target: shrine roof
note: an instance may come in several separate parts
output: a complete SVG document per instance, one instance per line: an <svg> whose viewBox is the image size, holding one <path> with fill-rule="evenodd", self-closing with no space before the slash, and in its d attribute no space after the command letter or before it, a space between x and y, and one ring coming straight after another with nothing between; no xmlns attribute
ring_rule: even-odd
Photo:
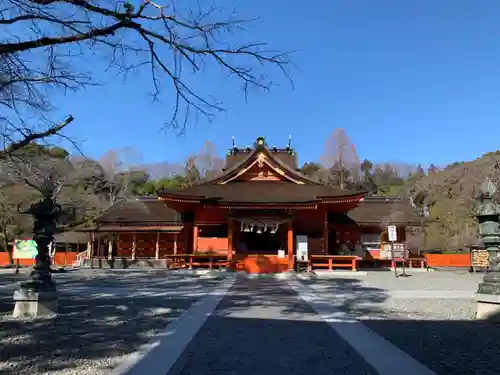
<svg viewBox="0 0 500 375"><path fill-rule="evenodd" d="M356 208L348 212L348 216L359 225L379 225L385 222L389 224L398 224L413 225L417 226L421 224L422 217L420 215L418 210L411 204L410 200L399 197L389 197L371 196L362 200Z"/></svg>
<svg viewBox="0 0 500 375"><path fill-rule="evenodd" d="M109 209L95 221L101 226L118 225L130 226L135 224L145 226L151 225L176 226L180 225L180 214L176 211L167 207L164 202L152 197L140 197L135 199L119 203ZM396 197L365 197L356 208L348 212L345 216L359 225L380 225L385 222L390 222L396 225L420 225L421 218L418 213L417 209L413 207L409 200ZM300 186L304 189L304 185L297 185L289 184L289 186ZM334 222L340 219L335 217Z"/></svg>
<svg viewBox="0 0 500 375"><path fill-rule="evenodd" d="M63 244L63 243L74 244L78 243L82 244L86 244L89 240L89 235L84 232L86 228L83 228L78 230L78 229L71 231L65 231L54 235L54 239L56 243ZM96 237L99 238L101 237Z"/></svg>
<svg viewBox="0 0 500 375"><path fill-rule="evenodd" d="M269 152L274 159L279 161L286 166L294 171L298 171L298 166L297 155L295 154L293 149L289 149L285 148L281 149L274 147L269 149L268 148ZM239 149L231 149L228 155L226 155L225 165L222 171L227 171L238 167L246 160L248 159L250 155L254 150L249 148L243 149Z"/></svg>
<svg viewBox="0 0 500 375"><path fill-rule="evenodd" d="M346 199L350 198L359 200L367 193L363 191L352 191L342 190L319 184L298 184L282 181L237 181L226 184L215 184L211 183L198 185L180 189L160 189L157 194L161 197L166 197L183 199L207 204L228 203L320 203L323 200L342 198Z"/></svg>
<svg viewBox="0 0 500 375"><path fill-rule="evenodd" d="M178 212L169 208L161 201L154 197L139 197L133 199L125 200L114 205L100 215L94 220L98 224L103 225L111 223L117 223L130 224L135 223L148 224L179 225L182 221Z"/></svg>
<svg viewBox="0 0 500 375"><path fill-rule="evenodd" d="M231 180L256 163L260 165L266 164L275 171L279 171L284 178L299 184L306 184L321 185L317 182L300 173L298 169L296 151L290 145L285 148L268 147L264 137L258 137L253 147L248 146L242 149L234 147L230 149L226 159L226 163L222 175L208 182L209 183L225 183Z"/></svg>

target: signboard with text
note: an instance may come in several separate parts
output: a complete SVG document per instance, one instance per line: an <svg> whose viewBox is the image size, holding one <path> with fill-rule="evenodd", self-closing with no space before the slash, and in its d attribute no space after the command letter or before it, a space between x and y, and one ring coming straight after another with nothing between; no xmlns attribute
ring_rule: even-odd
<svg viewBox="0 0 500 375"><path fill-rule="evenodd" d="M34 259L38 253L37 245L35 241L31 239L15 239L13 246L13 259Z"/></svg>
<svg viewBox="0 0 500 375"><path fill-rule="evenodd" d="M397 226L391 225L389 226L388 227L388 238L390 242L396 242L397 240L397 231L396 227Z"/></svg>
<svg viewBox="0 0 500 375"><path fill-rule="evenodd" d="M489 267L489 255L488 251L481 249L471 249L471 265L473 269L473 270L480 269L488 269Z"/></svg>
<svg viewBox="0 0 500 375"><path fill-rule="evenodd" d="M404 259L406 256L406 248L404 243L384 243L381 250L380 255L380 259ZM394 251L394 257L392 254Z"/></svg>
<svg viewBox="0 0 500 375"><path fill-rule="evenodd" d="M297 235L296 238L297 248L296 253L298 261L299 260L304 260L304 261L308 260L308 237L304 235Z"/></svg>

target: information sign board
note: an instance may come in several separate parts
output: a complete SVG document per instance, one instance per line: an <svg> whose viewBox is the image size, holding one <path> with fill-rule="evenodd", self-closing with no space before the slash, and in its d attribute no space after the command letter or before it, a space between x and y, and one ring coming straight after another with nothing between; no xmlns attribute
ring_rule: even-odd
<svg viewBox="0 0 500 375"><path fill-rule="evenodd" d="M388 238L390 242L396 242L397 240L397 231L396 227L397 226L391 225L389 226L388 227Z"/></svg>
<svg viewBox="0 0 500 375"><path fill-rule="evenodd" d="M300 260L308 260L308 237L304 235L297 235L296 237L297 249L296 253L297 255L297 259Z"/></svg>
<svg viewBox="0 0 500 375"><path fill-rule="evenodd" d="M31 239L15 239L13 246L13 259L34 259L38 253L37 245L35 241Z"/></svg>

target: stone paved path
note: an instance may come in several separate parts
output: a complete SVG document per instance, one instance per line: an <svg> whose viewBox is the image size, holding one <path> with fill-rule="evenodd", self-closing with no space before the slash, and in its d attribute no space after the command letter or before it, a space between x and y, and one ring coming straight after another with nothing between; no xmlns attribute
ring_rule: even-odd
<svg viewBox="0 0 500 375"><path fill-rule="evenodd" d="M200 375L204 374L245 375L288 374L286 375L322 374L377 375L379 374L355 351L291 289L285 281L269 280L237 280L222 301L190 343L167 375Z"/></svg>

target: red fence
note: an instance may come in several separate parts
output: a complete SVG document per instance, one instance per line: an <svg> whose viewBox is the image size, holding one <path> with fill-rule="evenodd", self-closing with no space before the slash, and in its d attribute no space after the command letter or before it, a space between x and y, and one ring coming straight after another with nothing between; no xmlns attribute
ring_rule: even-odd
<svg viewBox="0 0 500 375"><path fill-rule="evenodd" d="M61 253L56 253L55 258L53 261L54 265L60 266L69 265L73 264L76 260L77 252L59 252ZM9 258L7 252L0 252L0 266L4 266L9 264ZM22 259L18 261L20 265L32 266L34 264L34 260L30 259ZM16 260L13 261L16 263Z"/></svg>
<svg viewBox="0 0 500 375"><path fill-rule="evenodd" d="M462 253L460 254L426 254L425 256L428 267L470 267L470 255L467 253ZM56 254L54 264L58 266L69 265L73 264L76 260L77 252L60 252ZM9 265L9 260L7 252L0 252L0 266ZM30 266L34 264L34 260L28 259L24 260L20 260L20 264Z"/></svg>
<svg viewBox="0 0 500 375"><path fill-rule="evenodd" d="M432 267L471 267L470 254L466 253L461 253L459 254L427 254L425 255L427 266Z"/></svg>

